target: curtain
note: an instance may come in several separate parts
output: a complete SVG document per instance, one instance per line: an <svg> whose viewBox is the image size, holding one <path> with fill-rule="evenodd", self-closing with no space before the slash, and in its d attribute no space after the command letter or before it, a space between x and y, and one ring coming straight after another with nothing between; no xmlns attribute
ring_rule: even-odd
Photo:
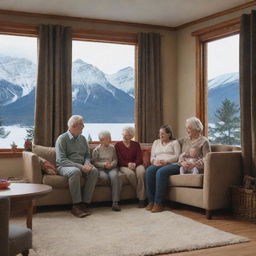
<svg viewBox="0 0 256 256"><path fill-rule="evenodd" d="M256 11L252 11L251 15L246 14L242 15L241 19L240 36L240 95L241 117L241 140L243 161L243 165L244 175L248 175L256 177Z"/></svg>
<svg viewBox="0 0 256 256"><path fill-rule="evenodd" d="M35 130L34 143L46 146L54 146L57 138L60 134L67 130L67 119L71 116L72 108L71 66L72 64L72 41L71 28L58 25L40 25L39 30L38 48L39 52L38 57L38 72L36 92L35 121Z"/></svg>
<svg viewBox="0 0 256 256"><path fill-rule="evenodd" d="M160 71L161 71L160 64L160 47L161 49L160 35L155 33L138 33L138 84L136 87L136 100L135 105L137 116L136 115L137 135L138 141L145 143L150 143L154 141L158 135L159 128L162 124L162 105L163 101L162 96L162 91Z"/></svg>

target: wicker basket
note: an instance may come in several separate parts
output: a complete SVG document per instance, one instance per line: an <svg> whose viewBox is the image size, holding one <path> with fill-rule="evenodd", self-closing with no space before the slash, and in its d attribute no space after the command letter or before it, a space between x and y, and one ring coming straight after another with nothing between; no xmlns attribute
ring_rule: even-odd
<svg viewBox="0 0 256 256"><path fill-rule="evenodd" d="M234 216L247 220L255 221L256 219L256 191L252 189L248 189L241 187L236 186L232 186L232 207Z"/></svg>

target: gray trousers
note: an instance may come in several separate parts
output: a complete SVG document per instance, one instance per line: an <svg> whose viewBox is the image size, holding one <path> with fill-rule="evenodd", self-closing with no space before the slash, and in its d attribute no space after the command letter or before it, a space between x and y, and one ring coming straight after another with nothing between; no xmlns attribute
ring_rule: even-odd
<svg viewBox="0 0 256 256"><path fill-rule="evenodd" d="M63 176L68 177L69 184L69 188L71 195L73 203L73 204L82 202L86 203L90 203L92 199L93 194L98 177L98 171L95 167L88 173L86 173L82 172L79 168L75 167L59 167L58 170L59 174ZM84 176L85 178L85 184L83 188L83 190L81 193L81 177Z"/></svg>
<svg viewBox="0 0 256 256"><path fill-rule="evenodd" d="M99 170L99 175L100 179L105 180L103 181L107 181L109 180L111 185L112 191L112 202L118 202L120 199L121 183L119 179L118 170L117 168L114 168L110 170L100 169Z"/></svg>

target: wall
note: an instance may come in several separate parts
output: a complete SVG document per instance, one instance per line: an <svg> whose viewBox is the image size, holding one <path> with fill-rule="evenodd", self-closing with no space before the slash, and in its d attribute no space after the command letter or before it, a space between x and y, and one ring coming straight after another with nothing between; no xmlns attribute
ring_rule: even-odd
<svg viewBox="0 0 256 256"><path fill-rule="evenodd" d="M20 157L16 158L0 158L0 178L4 178L6 179L9 177L21 177L23 172L23 169L22 158Z"/></svg>
<svg viewBox="0 0 256 256"><path fill-rule="evenodd" d="M192 36L191 33L202 28L223 22L234 18L239 17L244 13L249 13L254 8L248 8L233 13L213 19L203 23L197 24L177 31L177 99L177 123L178 137L184 136L185 133L184 128L184 124L186 119L191 116L195 116L196 112L196 50L195 37Z"/></svg>

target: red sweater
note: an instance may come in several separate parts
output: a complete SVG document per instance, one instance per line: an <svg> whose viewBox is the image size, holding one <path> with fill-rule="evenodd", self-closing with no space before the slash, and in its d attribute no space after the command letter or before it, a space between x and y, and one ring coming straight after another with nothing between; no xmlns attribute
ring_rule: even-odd
<svg viewBox="0 0 256 256"><path fill-rule="evenodd" d="M142 165L143 163L142 157L142 153L139 142L131 141L130 144L129 148L125 146L123 142L121 141L115 144L116 151L118 159L118 163L122 168L122 166L127 167L129 162L134 163L136 163L136 166Z"/></svg>

